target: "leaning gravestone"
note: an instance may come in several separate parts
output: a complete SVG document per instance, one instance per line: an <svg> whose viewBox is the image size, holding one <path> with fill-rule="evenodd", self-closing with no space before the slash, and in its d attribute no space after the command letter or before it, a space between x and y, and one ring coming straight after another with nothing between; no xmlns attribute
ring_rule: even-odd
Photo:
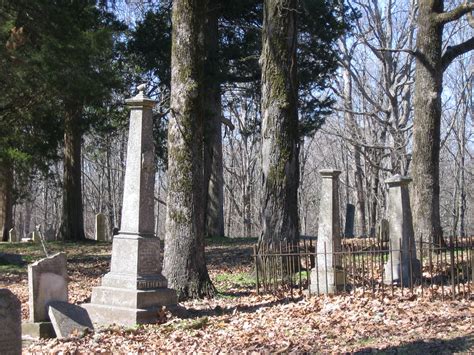
<svg viewBox="0 0 474 355"><path fill-rule="evenodd" d="M21 334L21 304L17 297L8 289L0 289L0 354L21 354L22 343Z"/></svg>
<svg viewBox="0 0 474 355"><path fill-rule="evenodd" d="M48 314L48 304L53 301L62 301L67 302L68 298L68 280L66 264L66 253L58 253L54 255L40 260L28 266L29 304L29 310L30 316L29 323L23 324L23 332L28 335L35 337L49 337L54 335Z"/></svg>
<svg viewBox="0 0 474 355"><path fill-rule="evenodd" d="M98 241L105 241L107 240L106 231L106 218L104 214L102 213L97 213L95 217L95 240Z"/></svg>
<svg viewBox="0 0 474 355"><path fill-rule="evenodd" d="M91 303L82 305L87 309L93 322L100 324L110 324L133 325L139 323L155 323L158 319L158 312L162 306L173 305L177 302L176 291L167 288L167 279L161 274L160 251L160 240L154 233L154 191L155 173L152 112L155 102L144 95L144 86L140 85L138 95L126 101L131 108L130 123L121 220L121 230L113 239L111 265L110 272L103 277L101 286L93 288L91 299Z"/></svg>
<svg viewBox="0 0 474 355"><path fill-rule="evenodd" d="M49 308L48 313L55 331L57 338L66 338L72 336L77 336L82 335L85 331L94 329L90 318L86 310L79 306L67 303L67 302L54 301L49 303Z"/></svg>
<svg viewBox="0 0 474 355"><path fill-rule="evenodd" d="M344 273L341 267L341 259L340 255L334 254L341 251L341 232L339 214L339 175L342 171L326 169L320 171L322 179L319 221L317 239L317 256L316 267L311 270L311 278L310 289L311 293L320 294L332 294L343 289L344 281Z"/></svg>
<svg viewBox="0 0 474 355"><path fill-rule="evenodd" d="M388 205L389 233L390 242L389 247L390 251L388 260L384 267L384 283L389 284L395 283L404 286L410 286L421 278L420 262L416 257L416 251L408 186L411 181L409 177L396 175L384 182L389 186L388 197Z"/></svg>

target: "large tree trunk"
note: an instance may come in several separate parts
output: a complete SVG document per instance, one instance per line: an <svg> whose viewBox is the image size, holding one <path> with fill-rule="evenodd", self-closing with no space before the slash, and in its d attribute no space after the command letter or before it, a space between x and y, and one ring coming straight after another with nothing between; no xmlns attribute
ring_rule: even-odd
<svg viewBox="0 0 474 355"><path fill-rule="evenodd" d="M218 50L219 41L218 32L218 26L219 4L215 1L211 1L206 28L207 40L205 49L207 50L207 61L205 67L205 77L207 90L204 93L205 116L204 137L204 179L207 192L205 196L206 200L205 218L206 236L211 237L220 237L224 236L224 217L223 162L222 144L221 119L222 112L221 105L221 95Z"/></svg>
<svg viewBox="0 0 474 355"><path fill-rule="evenodd" d="M77 106L68 108L65 116L64 139L64 165L63 188L63 201L61 227L61 236L63 240L77 241L81 240L85 240L83 213L82 194L81 171L81 144L82 134L80 122L82 113L82 109Z"/></svg>
<svg viewBox="0 0 474 355"><path fill-rule="evenodd" d="M356 235L363 237L367 237L366 211L366 200L364 190L364 176L361 159L361 147L357 143L353 144L354 152L354 161L355 165L354 174L354 180L356 191L356 198L357 202L356 206L357 224L358 229ZM348 70L344 68L343 72L344 86L344 99L345 119L349 129L353 141L356 142L360 139L358 135L358 127L353 113L352 88L352 79Z"/></svg>
<svg viewBox="0 0 474 355"><path fill-rule="evenodd" d="M412 197L412 206L415 234L417 239L423 238L424 241L440 244L443 236L440 219L439 204L440 187L439 182L439 162L441 115L441 97L443 74L441 59L442 53L442 35L443 27L434 20L434 15L443 11L443 0L423 0L419 2L418 28L417 41L416 45L418 54L416 61L414 102L414 127L412 173L413 182Z"/></svg>
<svg viewBox="0 0 474 355"><path fill-rule="evenodd" d="M296 0L266 0L264 4L263 43L261 58L262 74L262 168L263 172L262 231L259 242L269 245L278 243L282 241L293 243L299 239L299 229L297 195L299 180L299 149L297 101L296 56L297 35L296 20Z"/></svg>
<svg viewBox="0 0 474 355"><path fill-rule="evenodd" d="M179 299L212 296L215 292L207 271L204 250L204 193L205 189L203 171L203 124L205 115L203 101L205 97L204 65L205 53L204 49L205 21L209 3L205 0L175 0L173 4L171 100L171 112L168 135L168 148L169 160L168 173L169 179L164 257L164 273L168 280L170 287L176 290Z"/></svg>
<svg viewBox="0 0 474 355"><path fill-rule="evenodd" d="M5 159L1 159L0 162L0 226L1 240L7 241L9 237L9 231L13 226L13 198L12 194L13 184L13 171L11 163Z"/></svg>

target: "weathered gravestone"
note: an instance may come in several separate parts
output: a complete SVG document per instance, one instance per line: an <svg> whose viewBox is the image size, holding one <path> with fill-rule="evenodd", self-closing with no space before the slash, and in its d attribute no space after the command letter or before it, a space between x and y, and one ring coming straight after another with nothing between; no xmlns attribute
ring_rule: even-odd
<svg viewBox="0 0 474 355"><path fill-rule="evenodd" d="M161 273L160 252L160 240L154 235L154 182L155 178L154 147L152 132L152 108L156 103L145 96L141 85L139 94L133 98L126 101L131 109L129 134L120 233L113 238L111 268L110 272L103 277L101 286L93 288L90 304L83 305L88 311L93 323L106 324L115 323L125 325L131 325L139 323L155 323L158 319L158 312L162 306L177 304L176 291L167 288L167 281Z"/></svg>
<svg viewBox="0 0 474 355"><path fill-rule="evenodd" d="M342 171L326 169L320 171L322 179L319 221L317 239L317 256L316 267L311 270L311 280L310 289L311 293L320 294L331 294L336 292L342 290L344 283L344 274L341 265L341 259L340 255L333 254L341 251L341 232L339 214L339 175Z"/></svg>
<svg viewBox="0 0 474 355"><path fill-rule="evenodd" d="M21 304L17 297L8 289L0 289L0 354L21 354L22 343L21 334Z"/></svg>
<svg viewBox="0 0 474 355"><path fill-rule="evenodd" d="M389 231L390 240L389 247L390 251L388 260L384 267L384 282L387 284L395 283L404 286L409 286L421 278L420 262L416 257L416 251L410 203L408 186L411 180L409 177L396 175L384 182L389 186L388 195L388 209Z"/></svg>
<svg viewBox="0 0 474 355"><path fill-rule="evenodd" d="M378 235L377 233L378 242L383 245L388 242L389 242L390 231L389 230L389 221L386 219L381 219L381 220L378 226Z"/></svg>
<svg viewBox="0 0 474 355"><path fill-rule="evenodd" d="M81 335L88 330L93 330L93 324L86 310L79 306L67 303L67 302L54 301L49 303L49 308L48 313L56 334L57 338L66 338L72 336L77 336Z"/></svg>
<svg viewBox="0 0 474 355"><path fill-rule="evenodd" d="M354 236L354 228L355 210L355 206L352 204L347 203L346 208L346 214L345 225L344 236L347 238L353 238Z"/></svg>
<svg viewBox="0 0 474 355"><path fill-rule="evenodd" d="M107 239L106 226L106 216L102 213L98 213L95 217L95 240L98 241L106 241Z"/></svg>
<svg viewBox="0 0 474 355"><path fill-rule="evenodd" d="M9 242L14 243L14 242L18 242L19 240L18 238L18 234L17 234L15 229L13 228L12 227L9 231Z"/></svg>
<svg viewBox="0 0 474 355"><path fill-rule="evenodd" d="M68 298L68 280L66 264L66 253L58 253L54 255L40 260L28 266L29 304L30 322L23 325L23 333L35 337L49 337L54 335L48 314L48 306L51 301L62 301L67 302Z"/></svg>

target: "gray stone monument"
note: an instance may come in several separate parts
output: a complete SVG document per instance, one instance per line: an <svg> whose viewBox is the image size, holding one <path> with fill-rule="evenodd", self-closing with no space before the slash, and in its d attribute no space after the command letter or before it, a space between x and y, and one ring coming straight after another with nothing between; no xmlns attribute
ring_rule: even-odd
<svg viewBox="0 0 474 355"><path fill-rule="evenodd" d="M21 354L22 345L21 330L21 304L17 297L8 289L0 289L0 319L1 323L0 330L0 354Z"/></svg>
<svg viewBox="0 0 474 355"><path fill-rule="evenodd" d="M346 215L345 224L344 237L347 238L353 238L354 236L354 228L355 210L355 206L352 204L347 203L346 208Z"/></svg>
<svg viewBox="0 0 474 355"><path fill-rule="evenodd" d="M384 182L389 186L388 195L388 206L389 234L390 241L389 246L390 251L388 260L384 267L384 282L387 284L395 283L404 286L408 286L420 279L420 263L416 256L416 251L408 186L411 180L409 177L396 175Z"/></svg>
<svg viewBox="0 0 474 355"><path fill-rule="evenodd" d="M101 286L93 288L91 303L83 305L87 310L93 322L100 324L108 324L113 323L125 325L131 325L139 323L155 323L158 319L158 311L163 306L177 304L176 291L167 288L167 281L161 273L160 250L160 240L154 235L154 181L155 177L154 146L152 134L152 109L156 102L143 95L144 85L140 85L138 95L125 101L131 107L129 135L122 210L121 229L118 235L114 236L112 248L111 270L103 277Z"/></svg>
<svg viewBox="0 0 474 355"><path fill-rule="evenodd" d="M14 243L14 242L18 242L19 241L18 238L18 234L17 234L15 229L13 228L12 227L9 231L9 242Z"/></svg>
<svg viewBox="0 0 474 355"><path fill-rule="evenodd" d="M105 241L107 240L106 229L106 216L102 213L98 213L95 217L95 240L98 241Z"/></svg>
<svg viewBox="0 0 474 355"><path fill-rule="evenodd" d="M316 267L311 270L311 282L310 287L311 293L320 294L331 294L342 289L344 284L344 274L341 265L341 257L333 253L341 251L341 233L339 213L339 198L338 194L339 184L339 175L341 171L328 169L319 171L322 177L321 196L319 212L319 220L316 251L317 257Z"/></svg>
<svg viewBox="0 0 474 355"><path fill-rule="evenodd" d="M24 334L29 336L42 338L54 336L54 331L48 315L48 306L51 301L62 301L67 302L68 298L68 280L66 262L66 253L58 253L49 257L40 260L32 264L28 265L29 306L29 311L30 317L29 322L22 325Z"/></svg>

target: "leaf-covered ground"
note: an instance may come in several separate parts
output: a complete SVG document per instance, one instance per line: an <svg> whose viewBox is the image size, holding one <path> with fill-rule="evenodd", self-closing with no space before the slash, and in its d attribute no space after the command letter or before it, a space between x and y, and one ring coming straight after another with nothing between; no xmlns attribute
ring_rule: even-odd
<svg viewBox="0 0 474 355"><path fill-rule="evenodd" d="M162 323L128 328L113 326L97 330L93 333L65 340L51 339L24 344L24 353L93 352L145 352L162 351L185 352L242 352L339 352L433 353L474 352L474 300L442 300L431 301L424 297L408 297L385 295L363 296L356 291L349 295L328 297L324 296L309 298L299 294L292 298L283 292L279 295L256 295L252 273L251 245L255 240L217 240L207 248L210 274L221 294L215 299L181 303L176 309L165 310L162 315ZM88 301L93 287L99 283L101 277L108 269L110 254L110 244L53 244L48 247L54 251L65 249L68 255L69 291L70 302L79 304ZM28 318L27 302L28 298L26 268L0 265L0 287L8 287L21 299L23 320ZM1 243L0 252L19 253L29 262L43 256L41 249L33 245L10 245Z"/></svg>

